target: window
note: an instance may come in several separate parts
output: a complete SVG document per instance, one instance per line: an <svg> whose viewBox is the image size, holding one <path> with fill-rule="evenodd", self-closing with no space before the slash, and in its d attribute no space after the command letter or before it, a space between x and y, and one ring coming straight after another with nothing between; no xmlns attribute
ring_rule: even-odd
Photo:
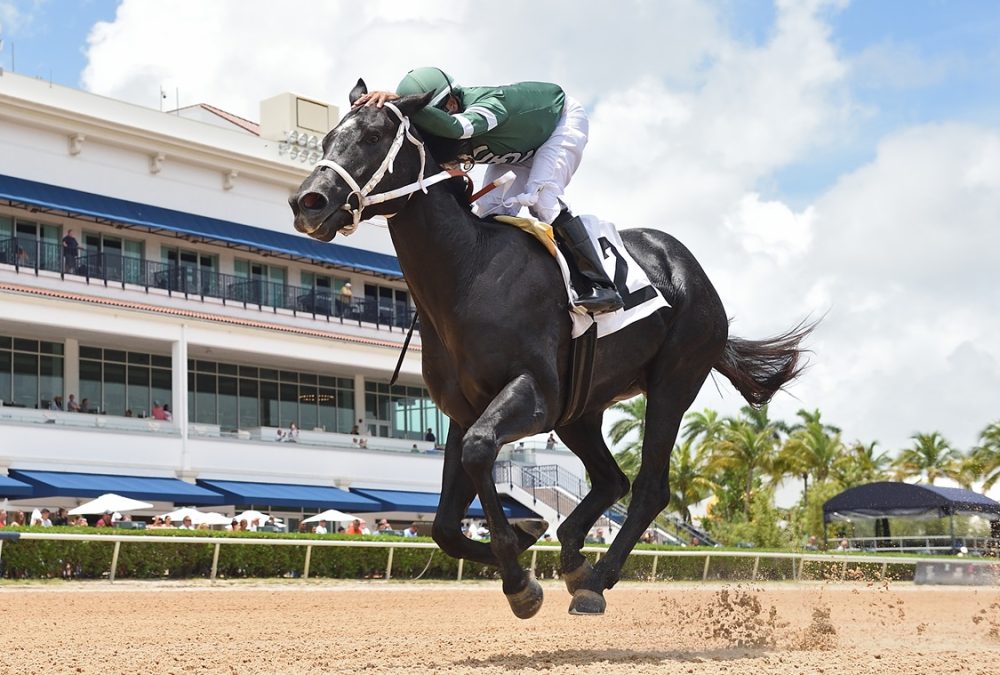
<svg viewBox="0 0 1000 675"><path fill-rule="evenodd" d="M382 325L392 325L402 327L408 327L412 317L412 311L410 305L408 291L374 284L365 284L365 292L364 315L365 320Z"/></svg>
<svg viewBox="0 0 1000 675"><path fill-rule="evenodd" d="M286 301L287 269L283 267L268 265L248 260L236 259L234 266L235 275L238 280L231 285L229 297L236 300L253 304L281 307L288 307L289 303Z"/></svg>
<svg viewBox="0 0 1000 675"><path fill-rule="evenodd" d="M137 417L147 417L156 402L169 406L172 396L171 358L166 356L80 345L80 405L91 410L99 410L112 415L133 415Z"/></svg>
<svg viewBox="0 0 1000 675"><path fill-rule="evenodd" d="M139 284L143 281L142 268L144 245L142 241L126 239L98 232L86 231L83 235L82 243L87 253L85 260L90 275L105 279Z"/></svg>
<svg viewBox="0 0 1000 675"><path fill-rule="evenodd" d="M321 429L326 431L348 433L354 421L354 379L322 376L316 374L193 360L189 362L190 373L189 417L195 423L218 424L224 428L287 427L293 421L302 429Z"/></svg>
<svg viewBox="0 0 1000 675"><path fill-rule="evenodd" d="M218 260L216 256L200 253L196 251L170 247L161 247L163 261L169 264L171 268L170 281L170 288L183 292L198 294L214 297L222 297L220 292L218 270Z"/></svg>
<svg viewBox="0 0 1000 675"><path fill-rule="evenodd" d="M415 440L422 440L428 428L432 430L436 438L443 442L448 430L448 418L436 408L426 389L421 387L412 387L376 382L365 382L366 410L370 419L370 425L374 427L376 435Z"/></svg>
<svg viewBox="0 0 1000 675"><path fill-rule="evenodd" d="M0 338L0 399L7 405L30 407L47 407L49 402L57 396L63 396L63 380L64 368L63 345L58 343L4 336Z"/></svg>

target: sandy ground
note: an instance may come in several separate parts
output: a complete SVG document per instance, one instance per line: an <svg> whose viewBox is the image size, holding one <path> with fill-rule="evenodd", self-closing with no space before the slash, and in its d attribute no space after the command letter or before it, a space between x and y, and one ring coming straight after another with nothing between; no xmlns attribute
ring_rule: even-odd
<svg viewBox="0 0 1000 675"><path fill-rule="evenodd" d="M1000 589L949 589L869 582L749 585L695 584L623 584L608 593L608 612L600 618L567 615L569 596L558 583L545 583L546 603L537 617L522 622L511 615L497 583L295 582L261 583L152 582L13 584L0 585L0 673L411 673L415 672L488 673L754 673L1000 673Z"/></svg>

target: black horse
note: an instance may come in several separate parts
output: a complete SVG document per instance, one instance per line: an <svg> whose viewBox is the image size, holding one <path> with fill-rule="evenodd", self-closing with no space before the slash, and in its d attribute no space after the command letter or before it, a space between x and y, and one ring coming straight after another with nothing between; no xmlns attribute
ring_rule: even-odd
<svg viewBox="0 0 1000 675"><path fill-rule="evenodd" d="M421 319L423 374L434 402L451 420L445 451L441 500L431 534L447 554L499 567L512 612L523 619L534 615L542 604L542 589L517 559L544 531L545 523L511 525L504 516L493 478L494 463L501 445L553 429L584 464L593 488L558 528L562 575L572 596L571 613L600 614L605 610L604 590L613 587L636 541L668 503L669 458L683 417L713 368L727 377L749 403L761 406L799 373L800 343L812 328L801 325L776 338L754 342L728 336L727 315L715 290L694 256L674 238L656 229L622 230L625 247L671 306L599 340L586 412L560 427L569 384L571 337L566 295L558 267L541 245L520 230L476 217L470 210L461 180L451 179L428 188L417 183L439 172L410 126L408 117L428 103L430 95L405 97L385 106L354 108L323 140L324 157L290 200L297 230L327 242L340 230L357 225L362 213L389 215L389 232ZM648 397L640 470L633 484L628 516L606 554L592 567L581 552L587 533L602 513L629 491L629 482L617 465L602 435L603 411L613 403L642 393ZM470 540L461 533L461 521L477 493L485 511L492 540L488 544ZM351 104L366 91L363 80L350 93ZM371 198L375 186L389 193Z"/></svg>

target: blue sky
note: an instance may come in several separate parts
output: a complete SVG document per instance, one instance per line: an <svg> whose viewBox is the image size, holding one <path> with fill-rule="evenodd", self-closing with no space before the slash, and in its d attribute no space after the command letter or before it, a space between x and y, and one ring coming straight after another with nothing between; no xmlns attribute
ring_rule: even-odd
<svg viewBox="0 0 1000 675"><path fill-rule="evenodd" d="M997 419L1000 387L1000 274L995 261L1000 232L1000 3L990 0L717 0L619 0L510 0L492 5L485 23L476 2L450 0L335 2L288 0L281 4L282 31L260 18L275 14L271 0L0 1L0 20L7 45L0 60L9 69L12 43L17 51L16 71L141 105L157 107L160 88L179 92L181 106L205 101L255 120L260 100L291 90L341 106L359 74L374 88L392 88L409 68L437 64L467 84L493 84L529 79L557 82L589 108L591 133L584 160L566 194L577 211L598 214L622 227L655 227L673 233L696 254L733 317L733 333L751 338L777 334L805 317L825 317L812 340L812 365L791 393L774 398L773 414L789 421L799 408L818 409L851 440L878 441L889 451L906 446L912 433L936 431L967 449L986 425ZM731 413L744 403L729 390L708 385L694 405ZM548 37L525 48L527 15ZM293 20L308 15L311 33Z"/></svg>

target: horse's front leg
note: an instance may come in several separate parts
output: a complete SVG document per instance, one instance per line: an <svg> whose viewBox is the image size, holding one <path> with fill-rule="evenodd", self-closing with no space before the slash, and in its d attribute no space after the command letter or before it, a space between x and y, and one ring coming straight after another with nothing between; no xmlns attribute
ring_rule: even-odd
<svg viewBox="0 0 1000 675"><path fill-rule="evenodd" d="M467 513L468 507L476 494L475 487L462 465L462 443L466 430L453 421L450 425L445 451L441 495L432 530L433 539L445 553L455 558L462 558L496 567L500 564L489 544L469 539L461 530L461 524ZM518 538L518 555L536 543L547 528L545 521L518 522L514 527Z"/></svg>
<svg viewBox="0 0 1000 675"><path fill-rule="evenodd" d="M491 536L490 546L497 559L503 582L503 590L515 615L521 618L530 618L540 609L543 598L541 586L519 563L519 535L509 523L503 513L493 477L493 469L496 457L503 444L544 430L548 407L537 383L532 376L523 373L510 382L489 405L483 414L470 428L463 439L462 464L474 484L485 512Z"/></svg>

